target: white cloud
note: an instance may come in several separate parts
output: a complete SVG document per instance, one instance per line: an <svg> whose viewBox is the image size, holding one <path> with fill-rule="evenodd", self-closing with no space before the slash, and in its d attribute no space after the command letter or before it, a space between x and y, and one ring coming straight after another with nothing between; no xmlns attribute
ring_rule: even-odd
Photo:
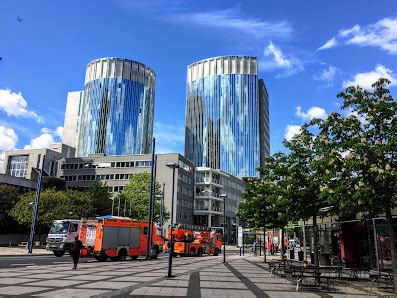
<svg viewBox="0 0 397 298"><path fill-rule="evenodd" d="M311 120L315 118L325 119L327 116L326 110L320 107L314 106L310 108L309 108L307 112L303 112L300 106L299 105L296 109L295 115L303 119L304 120Z"/></svg>
<svg viewBox="0 0 397 298"><path fill-rule="evenodd" d="M397 85L397 77L393 72L393 71L387 68L381 64L377 64L379 65L376 65L374 70L368 72L358 73L351 79L343 82L343 87L355 86L358 85L363 88L366 89L372 89L371 85L376 82L379 78L385 78L391 81L391 82L390 86Z"/></svg>
<svg viewBox="0 0 397 298"><path fill-rule="evenodd" d="M5 151L9 150L14 149L16 144L18 140L18 137L14 130L10 128L8 128L4 126L0 126L0 173L2 172L4 159L5 155Z"/></svg>
<svg viewBox="0 0 397 298"><path fill-rule="evenodd" d="M295 135L299 135L301 132L301 126L295 125L287 125L286 129L285 130L284 138L288 141L291 141L292 139Z"/></svg>
<svg viewBox="0 0 397 298"><path fill-rule="evenodd" d="M42 123L44 122L43 118L33 111L30 111L27 107L27 101L23 97L21 92L15 93L8 89L0 89L0 110L2 110L9 116L21 117L26 118L34 118L37 122Z"/></svg>
<svg viewBox="0 0 397 298"><path fill-rule="evenodd" d="M375 23L364 26L356 25L350 28L340 30L338 34L318 49L327 49L332 47L339 43L347 45L370 46L377 47L390 54L397 55L397 17L392 18L385 18Z"/></svg>
<svg viewBox="0 0 397 298"><path fill-rule="evenodd" d="M275 45L271 40L268 45L263 52L264 56L272 59L268 61L266 61L262 64L265 69L281 69L284 71L276 76L278 77L284 77L292 75L298 73L304 69L302 62L297 58L295 56L283 54L280 48Z"/></svg>
<svg viewBox="0 0 397 298"><path fill-rule="evenodd" d="M326 86L331 86L338 71L338 68L335 67L331 65L328 66L330 67L323 69L323 71L319 74L314 76L315 81L316 80L323 81L326 83Z"/></svg>
<svg viewBox="0 0 397 298"><path fill-rule="evenodd" d="M249 35L259 39L265 37L284 37L288 36L292 33L292 29L288 22L284 21L278 22L270 22L257 18L244 16L237 7L232 9L215 10L205 11L200 11L186 12L178 11L166 16L166 19L170 21L188 23L203 26L224 29L233 29ZM181 6L177 9L181 10Z"/></svg>
<svg viewBox="0 0 397 298"><path fill-rule="evenodd" d="M185 133L185 129L183 125L178 126L171 124L167 124L160 122L155 122L154 127L154 136L156 139L156 153L174 153L176 152L183 153L184 149Z"/></svg>
<svg viewBox="0 0 397 298"><path fill-rule="evenodd" d="M14 149L17 141L18 141L18 137L14 130L10 128L8 128L4 126L0 126L0 151L5 151L9 150Z"/></svg>
<svg viewBox="0 0 397 298"><path fill-rule="evenodd" d="M46 133L42 133L41 135L37 137L30 140L30 144L24 146L24 149L35 149L46 148L51 144L55 143L54 139L52 134Z"/></svg>
<svg viewBox="0 0 397 298"><path fill-rule="evenodd" d="M334 37L333 37L320 47L317 49L318 51L328 49L335 47L338 43L336 38Z"/></svg>
<svg viewBox="0 0 397 298"><path fill-rule="evenodd" d="M59 126L55 129L54 134L56 136L57 136L62 139L64 130L65 129L61 126Z"/></svg>

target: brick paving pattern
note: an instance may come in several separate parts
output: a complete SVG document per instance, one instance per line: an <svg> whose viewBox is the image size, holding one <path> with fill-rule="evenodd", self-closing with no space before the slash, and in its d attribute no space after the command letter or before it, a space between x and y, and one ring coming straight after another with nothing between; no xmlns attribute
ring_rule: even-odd
<svg viewBox="0 0 397 298"><path fill-rule="evenodd" d="M340 297L355 297L370 296L368 289L357 287L339 285L332 287L330 292L303 289L299 292L295 292L295 285L284 278L277 276L271 276L267 265L263 263L261 258L252 256L228 255L226 264L222 264L222 257L206 256L199 258L175 258L173 262L173 273L175 277L171 279L166 279L168 260L166 256L150 261L140 260L120 262L109 262L101 263L93 261L80 264L78 271L71 270L72 264L33 266L5 269L0 269L0 296L16 295L33 296L69 297L73 296L84 297L94 296L101 297L109 297L113 296L122 297L130 296L151 297L155 296L190 297ZM375 298L379 293L374 293Z"/></svg>

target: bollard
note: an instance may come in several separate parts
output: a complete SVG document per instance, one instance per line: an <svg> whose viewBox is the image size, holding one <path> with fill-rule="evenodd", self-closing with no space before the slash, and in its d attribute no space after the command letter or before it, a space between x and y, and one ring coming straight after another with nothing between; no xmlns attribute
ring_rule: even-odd
<svg viewBox="0 0 397 298"><path fill-rule="evenodd" d="M242 256L242 248L240 246L240 256Z"/></svg>

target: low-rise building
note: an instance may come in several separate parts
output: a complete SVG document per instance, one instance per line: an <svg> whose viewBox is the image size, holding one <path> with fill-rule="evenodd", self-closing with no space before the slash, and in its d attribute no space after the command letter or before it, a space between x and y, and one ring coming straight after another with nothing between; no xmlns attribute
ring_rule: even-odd
<svg viewBox="0 0 397 298"><path fill-rule="evenodd" d="M59 159L75 156L75 148L69 146L61 143L50 144L48 148L34 149L19 149L6 151L3 166L3 173L11 176L23 178L30 180L37 180L37 173L34 169L40 168L44 158L43 168L45 175L57 177L58 161Z"/></svg>
<svg viewBox="0 0 397 298"><path fill-rule="evenodd" d="M82 188L86 188L92 185L96 179L105 182L110 192L116 197L124 188L133 174L151 171L151 154L137 155L111 156L101 155L90 155L85 158L67 158L60 160L58 171L58 176L66 181L66 187ZM177 153L172 153L168 154L157 154L156 181L165 188L164 195L164 204L168 212L171 212L172 184L172 169L166 166L168 163L176 163L180 166L175 171L175 177L174 218L174 222L184 224L193 224L194 198L194 164L189 160Z"/></svg>
<svg viewBox="0 0 397 298"><path fill-rule="evenodd" d="M196 225L212 227L219 227L223 226L223 200L226 199L225 204L226 230L226 241L229 243L235 243L238 223L238 218L236 217L237 207L242 197L242 193L245 187L245 182L237 177L228 174L220 170L204 167L197 167L196 170L195 183L196 181L195 194L194 221Z"/></svg>

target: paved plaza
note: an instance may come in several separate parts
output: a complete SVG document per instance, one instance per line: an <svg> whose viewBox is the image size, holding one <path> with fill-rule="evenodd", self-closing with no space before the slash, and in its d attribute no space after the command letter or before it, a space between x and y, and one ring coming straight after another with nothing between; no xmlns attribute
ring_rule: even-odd
<svg viewBox="0 0 397 298"><path fill-rule="evenodd" d="M259 257L247 256L241 257L237 255L227 255L227 264L222 264L222 256L206 256L198 258L174 258L173 273L175 277L171 279L166 278L168 262L167 255L155 260L148 261L142 260L119 262L83 262L76 271L71 269L72 264L59 264L0 269L0 296L17 295L31 296L66 297L76 296L81 297L95 296L100 297L119 297L132 296L151 297L160 296L217 297L350 297L370 296L368 290L357 287L336 285L332 287L330 292L302 290L296 293L294 284L282 277L270 277L268 266Z"/></svg>

